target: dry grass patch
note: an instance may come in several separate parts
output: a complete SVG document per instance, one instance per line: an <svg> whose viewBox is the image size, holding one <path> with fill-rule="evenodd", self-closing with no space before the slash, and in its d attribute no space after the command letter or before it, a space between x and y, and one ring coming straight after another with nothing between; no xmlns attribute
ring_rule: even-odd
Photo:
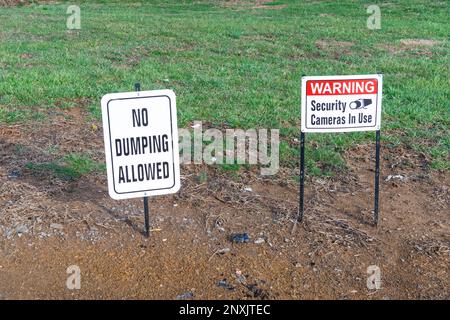
<svg viewBox="0 0 450 320"><path fill-rule="evenodd" d="M443 42L442 41L427 39L401 39L400 42L401 45L407 47L413 48L422 47L429 47L441 44Z"/></svg>
<svg viewBox="0 0 450 320"><path fill-rule="evenodd" d="M223 6L236 8L243 9L251 8L252 9L260 9L279 10L287 7L287 5L285 4L271 4L275 2L271 0L256 0L252 1L238 0L229 0L224 3Z"/></svg>
<svg viewBox="0 0 450 320"><path fill-rule="evenodd" d="M19 0L0 0L0 7L14 6L23 4L27 4L28 2L29 1Z"/></svg>
<svg viewBox="0 0 450 320"><path fill-rule="evenodd" d="M319 40L315 42L316 47L322 50L326 50L328 48L337 48L335 47L344 48L349 48L353 46L354 44L353 42L347 41L326 40L325 40Z"/></svg>
<svg viewBox="0 0 450 320"><path fill-rule="evenodd" d="M412 52L416 55L423 55L432 57L433 53L430 49L433 47L443 44L443 41L428 39L400 39L400 45L385 44L381 44L379 47L389 52L390 54L395 55L405 53Z"/></svg>

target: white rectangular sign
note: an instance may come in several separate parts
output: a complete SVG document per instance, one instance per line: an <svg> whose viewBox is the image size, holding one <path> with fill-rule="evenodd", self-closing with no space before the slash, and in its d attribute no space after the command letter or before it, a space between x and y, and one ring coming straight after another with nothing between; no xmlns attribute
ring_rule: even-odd
<svg viewBox="0 0 450 320"><path fill-rule="evenodd" d="M302 77L301 118L301 132L340 132L363 131L373 131L380 130L381 120L382 80L382 75L377 74L373 75L320 76Z"/></svg>
<svg viewBox="0 0 450 320"><path fill-rule="evenodd" d="M121 199L150 196L167 194L177 192L180 187L180 179L176 101L174 92L170 90L157 90L134 92L106 94L101 101L105 149L107 169L109 195L114 199Z"/></svg>

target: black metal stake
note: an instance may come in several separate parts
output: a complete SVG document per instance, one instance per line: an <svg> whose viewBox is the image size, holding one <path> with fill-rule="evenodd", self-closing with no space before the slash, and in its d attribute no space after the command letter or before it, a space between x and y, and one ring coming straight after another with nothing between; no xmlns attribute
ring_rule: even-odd
<svg viewBox="0 0 450 320"><path fill-rule="evenodd" d="M144 203L144 217L145 231L145 235L148 239L149 235L149 212L148 201L148 197L144 197L143 199Z"/></svg>
<svg viewBox="0 0 450 320"><path fill-rule="evenodd" d="M301 131L300 138L300 193L299 208L298 221L302 221L304 213L304 185L305 165L304 161L305 157L305 133Z"/></svg>
<svg viewBox="0 0 450 320"><path fill-rule="evenodd" d="M375 171L375 186L374 205L374 224L376 225L378 224L379 208L379 187L380 165L380 130L376 130L376 153L375 158L376 156L375 163L376 166Z"/></svg>
<svg viewBox="0 0 450 320"><path fill-rule="evenodd" d="M144 207L144 219L145 231L145 235L148 239L149 235L149 210L148 201L148 197L143 197ZM140 83L135 83L135 91L139 92L141 89Z"/></svg>

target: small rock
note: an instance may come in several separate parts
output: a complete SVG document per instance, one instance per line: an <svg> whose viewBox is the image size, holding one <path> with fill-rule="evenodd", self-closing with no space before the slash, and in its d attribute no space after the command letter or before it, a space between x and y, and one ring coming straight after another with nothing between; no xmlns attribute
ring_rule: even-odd
<svg viewBox="0 0 450 320"><path fill-rule="evenodd" d="M253 191L251 187L246 187L245 186L244 191L248 192L252 192Z"/></svg>
<svg viewBox="0 0 450 320"><path fill-rule="evenodd" d="M51 223L50 226L50 228L59 230L63 230L63 228L64 228L62 224L56 223Z"/></svg>
<svg viewBox="0 0 450 320"><path fill-rule="evenodd" d="M236 274L237 280L239 283L245 284L246 280L246 277L244 276L240 270L236 270Z"/></svg>
<svg viewBox="0 0 450 320"><path fill-rule="evenodd" d="M21 175L21 171L17 169L12 170L8 175L8 178L11 179L18 179Z"/></svg>
<svg viewBox="0 0 450 320"><path fill-rule="evenodd" d="M246 285L246 287L249 291L247 294L249 297L256 298L266 299L269 298L269 293L266 291L260 288L255 284L249 284L251 285Z"/></svg>
<svg viewBox="0 0 450 320"><path fill-rule="evenodd" d="M403 181L405 180L405 176L401 175L388 175L386 179L384 180L387 182L391 180L398 180Z"/></svg>
<svg viewBox="0 0 450 320"><path fill-rule="evenodd" d="M194 297L194 293L190 291L183 293L177 296L176 299L179 300L183 300L190 299Z"/></svg>
<svg viewBox="0 0 450 320"><path fill-rule="evenodd" d="M4 235L8 238L13 234L13 230L9 228L5 228L4 233Z"/></svg>
<svg viewBox="0 0 450 320"><path fill-rule="evenodd" d="M25 225L21 225L17 227L16 228L16 234L20 236L23 234L28 233L28 227Z"/></svg>
<svg viewBox="0 0 450 320"><path fill-rule="evenodd" d="M265 242L265 239L263 238L259 238L255 240L254 243L257 244L261 244Z"/></svg>
<svg viewBox="0 0 450 320"><path fill-rule="evenodd" d="M50 237L50 234L48 234L44 232L41 232L38 234L39 238L43 239L42 238ZM78 234L77 236L79 236Z"/></svg>
<svg viewBox="0 0 450 320"><path fill-rule="evenodd" d="M226 289L230 291L234 291L235 289L235 287L227 282L226 279L225 279L218 281L217 285Z"/></svg>

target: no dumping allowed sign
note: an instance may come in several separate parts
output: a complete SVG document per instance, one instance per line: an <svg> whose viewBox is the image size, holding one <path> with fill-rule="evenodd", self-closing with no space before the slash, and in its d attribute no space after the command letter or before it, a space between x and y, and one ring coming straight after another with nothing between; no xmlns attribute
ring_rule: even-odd
<svg viewBox="0 0 450 320"><path fill-rule="evenodd" d="M108 186L109 195L115 200L168 194L177 192L180 187L180 177L176 104L176 98L174 92L170 90L156 90L152 91L145 91L107 94L101 100L106 162L107 166Z"/></svg>
<svg viewBox="0 0 450 320"><path fill-rule="evenodd" d="M301 132L341 132L364 131L375 131L380 130L381 122L382 80L382 74L377 74L373 75L320 76L302 77L302 83L301 118Z"/></svg>

